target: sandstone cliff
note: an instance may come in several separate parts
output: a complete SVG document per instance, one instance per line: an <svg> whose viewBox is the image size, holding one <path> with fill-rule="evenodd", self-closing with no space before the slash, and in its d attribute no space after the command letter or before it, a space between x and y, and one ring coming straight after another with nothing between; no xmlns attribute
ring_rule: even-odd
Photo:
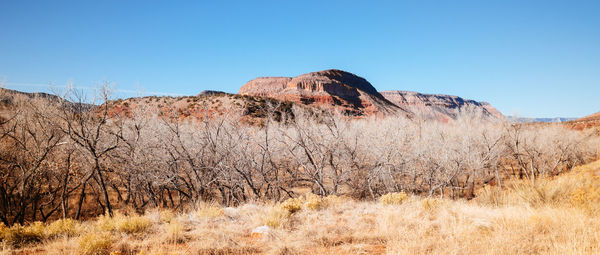
<svg viewBox="0 0 600 255"><path fill-rule="evenodd" d="M344 71L332 69L328 70L304 74L296 77L261 77L250 81L240 88L239 94L244 95L261 96L268 97L310 105L316 105L340 109L346 113L354 115L381 115L400 114L406 116L412 115L409 111L393 104L380 94L368 81L363 78Z"/></svg>
<svg viewBox="0 0 600 255"><path fill-rule="evenodd" d="M446 121L456 118L460 111L470 110L481 111L484 116L503 118L502 114L488 103L464 99L456 96L442 95L431 95L405 91L388 91L378 92L366 79L344 71L334 69L304 74L296 77L262 77L249 81L239 90L239 94L257 96L268 97L310 105L315 105L342 109L347 113L358 115L383 115L400 114L406 116L419 116L425 118Z"/></svg>

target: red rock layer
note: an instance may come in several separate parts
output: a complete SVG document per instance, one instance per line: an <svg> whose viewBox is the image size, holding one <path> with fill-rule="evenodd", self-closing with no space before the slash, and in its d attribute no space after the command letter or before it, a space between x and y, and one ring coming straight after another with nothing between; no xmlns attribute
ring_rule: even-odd
<svg viewBox="0 0 600 255"><path fill-rule="evenodd" d="M380 115L400 114L406 116L411 116L412 114L404 109L393 104L383 97L368 81L363 78L344 71L331 69L323 71L304 74L293 78L285 77L261 77L248 82L239 90L239 94L244 95L263 96L310 105L312 104L321 106L341 109L346 112L358 115Z"/></svg>

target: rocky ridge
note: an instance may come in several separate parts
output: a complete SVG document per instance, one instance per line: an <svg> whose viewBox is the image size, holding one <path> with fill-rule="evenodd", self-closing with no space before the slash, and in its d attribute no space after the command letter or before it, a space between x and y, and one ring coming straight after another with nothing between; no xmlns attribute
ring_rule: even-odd
<svg viewBox="0 0 600 255"><path fill-rule="evenodd" d="M352 115L381 115L400 114L406 116L413 116L409 111L390 102L373 87L367 80L363 78L342 70L331 69L323 71L309 73L294 77L261 77L250 81L240 88L239 94L243 95L260 96L275 98L281 100L290 101L307 105L316 105L340 109L345 113Z"/></svg>
<svg viewBox="0 0 600 255"><path fill-rule="evenodd" d="M445 121L456 118L459 112L467 109L478 110L482 112L484 116L502 118L502 114L488 103L465 99L456 96L444 95L433 95L404 91L386 91L378 92L366 79L342 70L331 69L322 71L309 73L294 77L261 77L250 81L240 88L239 94L257 96L268 97L310 105L316 105L335 108L340 108L346 112L356 115L389 115L398 114L410 117L414 116Z"/></svg>
<svg viewBox="0 0 600 255"><path fill-rule="evenodd" d="M466 99L456 96L437 94L422 94L417 92L405 91L384 91L380 92L386 99L400 107L407 109L415 114L415 115L430 119L436 119L445 121L456 118L461 111L468 110L481 111L483 115L489 117L501 118L504 116L501 113L487 102L480 102L473 100Z"/></svg>

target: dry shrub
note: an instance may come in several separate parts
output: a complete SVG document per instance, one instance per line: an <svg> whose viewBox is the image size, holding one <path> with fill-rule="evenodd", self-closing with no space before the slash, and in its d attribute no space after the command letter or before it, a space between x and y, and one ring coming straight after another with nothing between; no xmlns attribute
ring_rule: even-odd
<svg viewBox="0 0 600 255"><path fill-rule="evenodd" d="M0 242L4 240L4 236L9 232L9 229L4 223L0 222Z"/></svg>
<svg viewBox="0 0 600 255"><path fill-rule="evenodd" d="M571 172L552 178L539 179L534 183L527 180L514 180L507 184L505 188L495 187L486 187L478 191L475 201L481 204L498 206L521 205L525 205L533 207L544 207L548 206L559 207L569 207L574 206L585 210L591 213L597 212L600 201L600 177L597 169L600 168L600 160L596 162L574 168Z"/></svg>
<svg viewBox="0 0 600 255"><path fill-rule="evenodd" d="M164 239L166 242L175 243L180 243L185 241L185 235L184 230L185 230L182 222L176 219L172 220L168 223L163 226L163 231Z"/></svg>
<svg viewBox="0 0 600 255"><path fill-rule="evenodd" d="M60 237L64 236L69 237L75 236L82 232L82 228L81 224L77 221L73 219L61 219L51 223L47 227L47 233L49 238Z"/></svg>
<svg viewBox="0 0 600 255"><path fill-rule="evenodd" d="M82 229L81 224L74 220L70 219L60 219L48 225L38 222L24 226L18 224L11 227L7 227L3 224L0 224L0 241L4 241L7 244L14 247L20 247L24 245L44 241L44 240L59 237L72 237L78 235Z"/></svg>
<svg viewBox="0 0 600 255"><path fill-rule="evenodd" d="M591 214L598 214L600 211L600 187L592 185L587 185L577 189L571 193L570 201L573 206L580 208Z"/></svg>
<svg viewBox="0 0 600 255"><path fill-rule="evenodd" d="M129 234L138 233L146 231L152 224L149 218L142 216L137 215L131 216L127 216L117 213L112 217L107 215L103 215L99 216L96 222L96 226L103 231L117 231Z"/></svg>
<svg viewBox="0 0 600 255"><path fill-rule="evenodd" d="M266 254L269 255L291 255L302 254L296 248L283 244L277 244L277 245L270 249Z"/></svg>
<svg viewBox="0 0 600 255"><path fill-rule="evenodd" d="M392 193L388 193L380 197L380 202L385 205L399 205L403 203L408 197L407 193L401 192L396 192Z"/></svg>
<svg viewBox="0 0 600 255"><path fill-rule="evenodd" d="M114 231L116 228L116 219L113 217L111 217L107 214L103 214L105 215L100 215L96 220L95 225L96 227L103 231Z"/></svg>
<svg viewBox="0 0 600 255"><path fill-rule="evenodd" d="M39 222L33 222L35 223L26 226L22 226L18 224L13 226L9 228L5 227L3 229L2 240L7 244L14 247L20 247L27 244L40 242L46 238L47 238L45 227L43 223Z"/></svg>
<svg viewBox="0 0 600 255"><path fill-rule="evenodd" d="M175 219L176 216L174 212L170 210L161 210L159 213L159 219L160 221L169 223L170 222L174 219Z"/></svg>
<svg viewBox="0 0 600 255"><path fill-rule="evenodd" d="M583 210L592 215L596 215L600 214L600 161L596 161L596 162L575 168L572 173L568 176L575 184L570 193L569 199L569 203L574 206Z"/></svg>
<svg viewBox="0 0 600 255"><path fill-rule="evenodd" d="M50 255L82 255L78 251L78 243L76 238L55 238L57 239L52 239L44 244L43 246L45 250L43 254Z"/></svg>
<svg viewBox="0 0 600 255"><path fill-rule="evenodd" d="M308 193L303 197L304 201L304 208L308 209L309 210L320 210L339 205L348 199L346 199L342 197L334 195L330 195L323 197L316 195L312 193Z"/></svg>
<svg viewBox="0 0 600 255"><path fill-rule="evenodd" d="M305 207L310 210L317 210L322 209L325 205L325 200L319 196L311 193L307 193L305 196L305 198L304 207Z"/></svg>
<svg viewBox="0 0 600 255"><path fill-rule="evenodd" d="M198 217L201 218L216 218L221 217L225 215L223 209L219 206L214 204L204 203L202 202L197 205L197 208L194 214Z"/></svg>
<svg viewBox="0 0 600 255"><path fill-rule="evenodd" d="M279 204L280 205L278 206L287 211L291 214L292 214L301 210L303 205L303 200L300 198L290 198Z"/></svg>
<svg viewBox="0 0 600 255"><path fill-rule="evenodd" d="M266 214L262 217L262 221L265 225L276 228L280 228L289 223L289 219L293 214L302 210L303 206L315 210L320 208L323 204L322 199L315 195L314 196L307 195L308 201L301 198L290 198L281 203L279 203L269 209Z"/></svg>
<svg viewBox="0 0 600 255"><path fill-rule="evenodd" d="M431 211L436 209L440 207L442 203L442 201L438 199L432 198L425 198L420 201L420 203L422 208L427 211Z"/></svg>
<svg viewBox="0 0 600 255"><path fill-rule="evenodd" d="M267 212L262 219L263 223L268 226L271 227L276 228L280 228L282 227L289 222L289 218L291 215L290 211L279 206L275 206L268 210Z"/></svg>
<svg viewBox="0 0 600 255"><path fill-rule="evenodd" d="M324 205L327 207L331 207L338 206L344 203L344 202L348 202L349 200L348 198L335 195L328 195L323 199L324 201Z"/></svg>
<svg viewBox="0 0 600 255"><path fill-rule="evenodd" d="M147 230L151 225L151 221L147 218L143 216L139 216L135 215L137 216L123 217L117 219L116 229L121 232L127 233L130 234L143 232Z"/></svg>
<svg viewBox="0 0 600 255"><path fill-rule="evenodd" d="M79 252L84 255L104 255L109 254L114 240L110 232L101 232L99 233L95 232L91 232L84 235L79 238Z"/></svg>
<svg viewBox="0 0 600 255"><path fill-rule="evenodd" d="M508 186L508 189L504 189L497 187L485 187L479 191L475 200L483 204L495 205L495 206L518 205L526 204L533 207L538 207L553 204L560 204L566 197L570 193L564 191L565 186L558 186L551 182L543 179L533 183L527 180L516 180Z"/></svg>

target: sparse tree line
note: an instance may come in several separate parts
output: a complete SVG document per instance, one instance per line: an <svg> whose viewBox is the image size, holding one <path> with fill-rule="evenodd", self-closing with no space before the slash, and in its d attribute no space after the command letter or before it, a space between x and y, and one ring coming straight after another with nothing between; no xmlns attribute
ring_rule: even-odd
<svg viewBox="0 0 600 255"><path fill-rule="evenodd" d="M323 113L318 116L296 109L291 119L265 119L261 126L244 124L240 116L209 117L197 120L174 120L139 106L133 116L121 117L112 113L107 103L91 109L86 105L35 99L14 101L17 110L0 118L0 221L7 225L60 217L83 218L106 212L112 214L115 207L127 207L142 211L153 206L180 209L199 201L215 201L227 205L236 205L251 200L269 199L278 200L290 197L307 188L320 195L336 194L371 199L386 193L400 191L431 196L471 197L476 186L494 181L499 185L508 176L526 178L534 182L537 178L554 175L598 156L598 138L591 133L571 130L559 125L520 125L482 118L474 112L465 113L454 122L446 123L399 117L350 119L335 113ZM274 116L274 106L265 108L265 116Z"/></svg>

